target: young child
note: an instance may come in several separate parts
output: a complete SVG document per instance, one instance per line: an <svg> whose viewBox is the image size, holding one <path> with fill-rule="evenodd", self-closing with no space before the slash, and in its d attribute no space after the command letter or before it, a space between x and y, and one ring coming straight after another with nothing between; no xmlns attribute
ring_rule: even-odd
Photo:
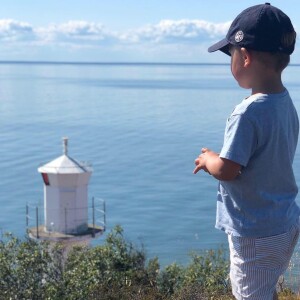
<svg viewBox="0 0 300 300"><path fill-rule="evenodd" d="M207 51L212 52L219 50L231 56L231 71L238 84L243 88L252 90L251 95L238 104L227 121L223 146L219 155L205 147L196 160L194 173L203 170L219 180L217 207L216 228L224 230L228 235L230 254L230 276L233 294L237 299L266 300L277 299L276 286L278 279L286 270L298 239L299 231L298 223L300 212L295 200L298 191L293 172L292 165L298 139L299 124L297 113L288 92L282 84L281 73L288 64L295 45L296 35L289 17L277 8L267 3L250 7L238 15L229 28L226 38L210 47Z"/></svg>

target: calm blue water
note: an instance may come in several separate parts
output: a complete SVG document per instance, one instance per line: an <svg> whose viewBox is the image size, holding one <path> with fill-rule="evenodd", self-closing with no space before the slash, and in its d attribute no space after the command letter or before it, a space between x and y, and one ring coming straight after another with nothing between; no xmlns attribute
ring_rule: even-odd
<svg viewBox="0 0 300 300"><path fill-rule="evenodd" d="M0 227L2 231L10 231L21 237L25 234L25 202L43 203L43 183L37 169L41 163L46 163L62 154L62 136L69 136L69 153L71 157L92 163L94 171L89 185L89 195L103 198L106 202L108 232L117 224L122 224L127 238L135 243L143 242L149 257L158 256L163 265L175 261L182 263L187 262L189 251L202 249L215 248L226 243L226 235L214 229L217 181L203 173L193 176L194 160L204 145L218 152L222 143L225 121L235 105L248 93L240 89L231 77L229 66L219 65L86 64L8 64L0 64L0 206ZM299 89L300 67L290 66L283 77L300 113L300 96ZM295 158L295 171L300 185L300 148ZM102 243L103 237L93 243Z"/></svg>

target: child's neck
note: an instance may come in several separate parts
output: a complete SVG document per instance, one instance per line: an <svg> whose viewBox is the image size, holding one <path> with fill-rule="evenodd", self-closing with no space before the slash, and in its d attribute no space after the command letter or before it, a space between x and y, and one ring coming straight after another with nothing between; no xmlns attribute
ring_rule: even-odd
<svg viewBox="0 0 300 300"><path fill-rule="evenodd" d="M252 89L252 95L259 93L266 94L275 94L282 93L285 89L285 88L282 84L281 86L271 87L265 87Z"/></svg>
<svg viewBox="0 0 300 300"><path fill-rule="evenodd" d="M259 93L266 94L275 94L283 92L285 89L281 80L281 74L275 74L273 73L266 76L258 76L257 80L254 80L252 87L252 95Z"/></svg>

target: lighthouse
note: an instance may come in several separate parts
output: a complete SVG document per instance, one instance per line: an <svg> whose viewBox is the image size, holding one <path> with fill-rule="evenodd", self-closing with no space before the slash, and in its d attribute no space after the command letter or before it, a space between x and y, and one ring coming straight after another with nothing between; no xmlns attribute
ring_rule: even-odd
<svg viewBox="0 0 300 300"><path fill-rule="evenodd" d="M35 218L35 226L28 229L29 237L36 239L47 240L51 242L61 242L67 247L71 245L78 244L84 245L89 244L90 240L103 234L105 227L105 208L103 200L101 209L96 205L94 197L90 208L88 198L88 186L92 171L91 166L86 163L80 162L70 157L68 153L68 138L63 138L63 155L38 168L38 171L42 176L44 188L44 223L40 224L38 211L36 211ZM97 222L96 217L101 217L100 226ZM29 216L29 210L27 207L27 216Z"/></svg>

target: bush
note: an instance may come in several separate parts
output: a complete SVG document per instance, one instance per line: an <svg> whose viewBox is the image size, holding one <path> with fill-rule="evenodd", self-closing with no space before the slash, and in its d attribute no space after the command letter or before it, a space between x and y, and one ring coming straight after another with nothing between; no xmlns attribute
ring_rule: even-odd
<svg viewBox="0 0 300 300"><path fill-rule="evenodd" d="M97 295L103 297L113 290L119 293L122 290L131 290L135 287L139 286L145 289L151 288L155 286L156 274L159 268L157 259L151 260L146 266L146 257L144 251L136 248L130 243L126 242L123 236L123 229L118 225L107 237L104 245L91 248L76 248L70 253L66 262L65 268L66 286L68 293L73 292L75 299L88 299L88 297Z"/></svg>
<svg viewBox="0 0 300 300"><path fill-rule="evenodd" d="M27 238L23 241L14 237L10 234L6 234L0 244L0 299L42 299L46 298L48 293L56 286L59 286L62 278L63 278L62 251L58 248L50 249L46 243L39 243Z"/></svg>
<svg viewBox="0 0 300 300"><path fill-rule="evenodd" d="M215 251L212 250L205 252L201 255L194 253L191 255L192 259L191 263L186 267L180 266L175 263L168 266L161 273L159 277L159 287L162 292L168 295L175 295L176 299L196 299L204 299L210 295L210 297L230 294L230 289L227 278L229 269L229 265L228 262L224 256L224 252L221 250Z"/></svg>
<svg viewBox="0 0 300 300"><path fill-rule="evenodd" d="M157 258L147 260L143 247L137 247L125 240L121 226L116 226L108 235L103 245L94 247L74 247L66 258L61 245L51 246L47 243L34 241L27 238L20 240L9 234L4 237L0 243L0 299L40 299L79 300L83 299L120 300L168 300L225 299L231 299L226 279L228 272L228 264L221 251L209 251L202 254L192 254L190 264L185 267L174 263L161 269Z"/></svg>

